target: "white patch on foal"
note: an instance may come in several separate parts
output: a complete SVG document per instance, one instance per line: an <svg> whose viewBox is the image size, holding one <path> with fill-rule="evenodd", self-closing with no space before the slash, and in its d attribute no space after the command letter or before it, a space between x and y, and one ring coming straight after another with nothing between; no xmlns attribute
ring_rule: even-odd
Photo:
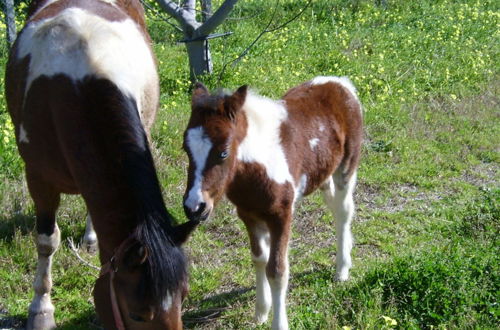
<svg viewBox="0 0 500 330"><path fill-rule="evenodd" d="M311 150L315 151L314 150L317 145L318 145L319 141L319 139L318 138L314 138L309 140L309 143Z"/></svg>
<svg viewBox="0 0 500 330"><path fill-rule="evenodd" d="M28 143L30 142L26 131L22 123L21 123L19 131L19 143Z"/></svg>
<svg viewBox="0 0 500 330"><path fill-rule="evenodd" d="M196 212L201 202L204 202L202 194L202 189L203 173L209 153L213 145L210 139L205 134L203 127L198 127L192 128L187 131L186 140L187 147L195 165L193 186L192 186L184 203L192 212Z"/></svg>
<svg viewBox="0 0 500 330"><path fill-rule="evenodd" d="M316 77L311 80L311 84L316 85L320 85L325 84L329 82L337 83L341 85L351 92L351 93L355 98L355 99L359 101L358 96L357 98L356 88L348 77L323 76L320 76Z"/></svg>
<svg viewBox="0 0 500 330"><path fill-rule="evenodd" d="M56 16L39 21L31 22L24 28L19 37L19 45L17 55L19 59L31 55L26 88L26 94L34 80L41 76L51 77L58 74L63 74L76 81L92 75L112 81L122 92L135 99L140 115L145 91L157 77L153 57L145 39L135 22L130 19L117 22L111 22L79 8L70 8L64 10Z"/></svg>
<svg viewBox="0 0 500 330"><path fill-rule="evenodd" d="M247 163L255 162L263 165L269 178L280 184L288 182L293 183L293 181L283 149L281 145L280 131L280 127L283 121L287 119L288 114L286 109L282 102L272 100L252 94L248 94L243 107L248 123L247 134L239 146L237 156L238 160Z"/></svg>

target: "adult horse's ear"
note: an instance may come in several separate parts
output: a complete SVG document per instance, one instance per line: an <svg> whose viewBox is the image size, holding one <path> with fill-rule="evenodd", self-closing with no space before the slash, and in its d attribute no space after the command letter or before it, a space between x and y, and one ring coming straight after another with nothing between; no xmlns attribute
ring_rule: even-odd
<svg viewBox="0 0 500 330"><path fill-rule="evenodd" d="M130 246L124 253L122 260L124 266L130 269L135 268L145 263L149 255L148 249L138 242Z"/></svg>
<svg viewBox="0 0 500 330"><path fill-rule="evenodd" d="M193 89L192 95L192 99L193 101L200 97L209 95L209 92L207 88L200 82L196 82Z"/></svg>
<svg viewBox="0 0 500 330"><path fill-rule="evenodd" d="M242 85L244 86L239 87L233 94L226 99L226 105L225 110L226 108L227 115L230 119L234 120L238 111L240 110L244 103L247 95L248 86L246 85Z"/></svg>
<svg viewBox="0 0 500 330"><path fill-rule="evenodd" d="M188 238L194 229L198 226L199 222L200 221L188 221L173 228L174 230L173 240L176 245L179 246L186 242Z"/></svg>

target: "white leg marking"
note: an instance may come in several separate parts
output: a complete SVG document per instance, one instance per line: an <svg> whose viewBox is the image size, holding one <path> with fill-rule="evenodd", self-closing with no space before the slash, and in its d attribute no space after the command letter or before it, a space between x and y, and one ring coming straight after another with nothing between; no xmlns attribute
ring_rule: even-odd
<svg viewBox="0 0 500 330"><path fill-rule="evenodd" d="M52 262L52 256L57 249L60 243L60 232L56 224L54 233L50 236L42 234L37 236L37 241L38 259L37 270L34 283L35 296L31 303L29 308L30 314L30 319L35 316L46 316L50 318L53 318L54 307L51 301L50 294L52 286L51 270ZM31 324L31 327L36 326L36 324Z"/></svg>
<svg viewBox="0 0 500 330"><path fill-rule="evenodd" d="M86 228L83 239L83 244L90 250L95 248L97 243L97 236L93 226L92 221L90 214L87 214L86 223Z"/></svg>
<svg viewBox="0 0 500 330"><path fill-rule="evenodd" d="M28 143L30 142L26 131L22 123L21 122L19 133L19 143Z"/></svg>
<svg viewBox="0 0 500 330"><path fill-rule="evenodd" d="M258 243L262 252L262 254L258 256L252 255L252 260L254 264L256 273L256 301L255 320L257 324L261 324L267 321L272 302L271 291L266 273L266 267L269 257L270 242L269 244L270 235L264 223L261 228L254 229L254 233L258 238Z"/></svg>
<svg viewBox="0 0 500 330"><path fill-rule="evenodd" d="M288 321L286 311L286 295L289 277L288 262L286 261L286 270L283 275L279 278L269 278L269 283L271 288L273 307L273 313L272 330L288 330Z"/></svg>
<svg viewBox="0 0 500 330"><path fill-rule="evenodd" d="M194 163L194 182L188 194L185 204L191 211L196 212L201 202L204 202L202 192L203 170L204 170L209 153L212 148L212 143L208 137L206 137L203 127L197 127L188 130L186 137L186 143L190 154Z"/></svg>
<svg viewBox="0 0 500 330"><path fill-rule="evenodd" d="M349 270L352 266L352 262L350 254L353 244L353 240L351 230L351 224L354 213L354 208L353 193L356 182L356 173L354 173L347 185L343 187L336 184L334 189L334 183L331 177L325 185L323 192L324 200L333 213L336 221L337 245L336 270L336 278L341 281L346 281L349 277Z"/></svg>

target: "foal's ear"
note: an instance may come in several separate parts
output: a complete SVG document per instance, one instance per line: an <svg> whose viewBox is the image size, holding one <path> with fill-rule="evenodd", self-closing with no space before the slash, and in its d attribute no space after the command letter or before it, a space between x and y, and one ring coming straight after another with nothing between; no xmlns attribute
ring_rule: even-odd
<svg viewBox="0 0 500 330"><path fill-rule="evenodd" d="M209 90L200 82L196 82L193 89L192 95L192 99L193 101L200 97L209 95Z"/></svg>
<svg viewBox="0 0 500 330"><path fill-rule="evenodd" d="M173 228L174 230L173 238L175 245L179 246L185 243L192 232L198 225L200 221L188 221Z"/></svg>
<svg viewBox="0 0 500 330"><path fill-rule="evenodd" d="M247 85L243 85L234 92L231 96L227 97L226 102L226 111L229 118L233 119L235 118L238 111L240 110L244 103L247 95L248 86Z"/></svg>

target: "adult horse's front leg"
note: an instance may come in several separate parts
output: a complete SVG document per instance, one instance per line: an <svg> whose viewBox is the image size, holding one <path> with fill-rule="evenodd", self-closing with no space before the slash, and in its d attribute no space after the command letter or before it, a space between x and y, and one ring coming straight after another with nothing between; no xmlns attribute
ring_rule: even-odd
<svg viewBox="0 0 500 330"><path fill-rule="evenodd" d="M261 324L267 321L272 301L270 288L266 273L266 267L269 257L269 243L270 237L268 228L266 223L239 209L238 210L238 214L245 224L247 229L250 241L252 260L254 264L256 275L256 297L255 320L257 324Z"/></svg>
<svg viewBox="0 0 500 330"><path fill-rule="evenodd" d="M272 297L273 315L272 330L284 330L288 329L288 321L286 311L286 295L288 284L289 275L288 254L288 247L292 217L290 210L286 216L275 217L267 221L270 233L270 254L268 263L266 269L267 277L270 285Z"/></svg>
<svg viewBox="0 0 500 330"><path fill-rule="evenodd" d="M35 205L36 217L36 227L37 235L35 240L38 254L38 261L34 284L35 295L30 305L27 325L27 329L52 329L56 327L54 316L54 307L51 301L50 292L52 287L51 268L53 255L60 243L60 232L55 221L55 214L59 204L60 194L54 189L42 180L27 173L28 186Z"/></svg>

